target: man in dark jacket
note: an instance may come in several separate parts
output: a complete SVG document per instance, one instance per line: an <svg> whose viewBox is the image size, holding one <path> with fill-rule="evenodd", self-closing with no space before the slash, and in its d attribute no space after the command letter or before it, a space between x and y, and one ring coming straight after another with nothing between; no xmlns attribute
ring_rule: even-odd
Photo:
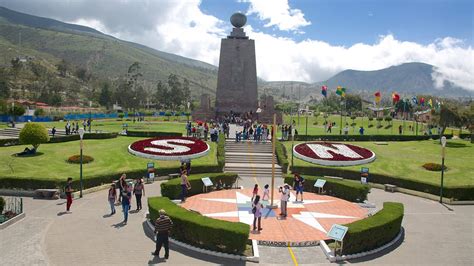
<svg viewBox="0 0 474 266"><path fill-rule="evenodd" d="M158 257L162 246L164 245L165 251L165 259L169 259L169 233L173 225L173 223L169 217L166 214L165 210L161 209L159 211L160 216L159 217L155 222L156 245L156 250L151 254Z"/></svg>

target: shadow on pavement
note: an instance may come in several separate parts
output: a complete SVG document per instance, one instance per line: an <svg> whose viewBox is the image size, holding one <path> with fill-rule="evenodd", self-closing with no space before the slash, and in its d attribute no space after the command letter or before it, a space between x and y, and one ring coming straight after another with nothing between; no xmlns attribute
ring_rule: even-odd
<svg viewBox="0 0 474 266"><path fill-rule="evenodd" d="M375 254L363 257L358 259L348 260L348 262L353 263L359 263L369 261L383 256L391 252L396 249L404 242L405 234L405 230L402 226L402 234L399 240L392 246ZM340 262L339 264L344 264L344 262Z"/></svg>
<svg viewBox="0 0 474 266"><path fill-rule="evenodd" d="M106 214L101 217L105 218L108 218L114 216L111 214Z"/></svg>
<svg viewBox="0 0 474 266"><path fill-rule="evenodd" d="M241 261L221 258L200 253L180 247L170 243L170 257L174 256L173 255L172 251L180 253L185 256L191 257L195 259L201 260L205 262L208 262L223 265L246 265L246 261ZM154 242L154 234L148 226L145 220L142 224L145 235L149 238ZM156 246L152 245L154 246L150 246L150 252L154 250ZM157 257L154 258L157 259Z"/></svg>
<svg viewBox="0 0 474 266"><path fill-rule="evenodd" d="M159 263L163 263L167 261L163 258L157 257L159 256L154 256L153 259L148 261L148 264L151 265L157 264Z"/></svg>
<svg viewBox="0 0 474 266"><path fill-rule="evenodd" d="M112 226L117 229L119 229L125 226L126 224L123 222L119 222L121 223L113 224Z"/></svg>
<svg viewBox="0 0 474 266"><path fill-rule="evenodd" d="M67 214L71 213L70 212L64 211L57 213L57 216L61 216Z"/></svg>

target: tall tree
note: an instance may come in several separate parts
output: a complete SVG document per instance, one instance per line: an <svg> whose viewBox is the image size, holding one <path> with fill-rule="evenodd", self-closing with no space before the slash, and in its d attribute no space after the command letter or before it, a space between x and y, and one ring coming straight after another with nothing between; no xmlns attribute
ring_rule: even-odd
<svg viewBox="0 0 474 266"><path fill-rule="evenodd" d="M56 63L56 67L59 72L59 75L63 77L67 77L66 76L68 70L68 66L67 62L63 59L57 64Z"/></svg>
<svg viewBox="0 0 474 266"><path fill-rule="evenodd" d="M169 95L168 89L166 84L162 83L162 81L159 81L156 88L155 95L155 100L157 103L157 107L160 108L167 108L170 106L168 106L170 102L168 97Z"/></svg>
<svg viewBox="0 0 474 266"><path fill-rule="evenodd" d="M106 107L108 110L112 101L112 94L109 88L110 86L108 82L105 82L102 87L99 98L99 104Z"/></svg>
<svg viewBox="0 0 474 266"><path fill-rule="evenodd" d="M170 92L170 95L172 95L169 100L170 100L172 104L172 108L177 108L182 104L184 97L183 88L182 90L182 85L178 78L175 74L170 74L168 78L168 84Z"/></svg>
<svg viewBox="0 0 474 266"><path fill-rule="evenodd" d="M444 134L446 128L450 126L458 127L462 125L462 119L461 114L457 106L453 104L446 103L441 106L440 111L439 113L436 113L434 109L432 110L433 118L434 122L438 123L438 124L441 128L440 136Z"/></svg>
<svg viewBox="0 0 474 266"><path fill-rule="evenodd" d="M0 77L0 99L8 99L10 96L10 89L9 89L7 81Z"/></svg>

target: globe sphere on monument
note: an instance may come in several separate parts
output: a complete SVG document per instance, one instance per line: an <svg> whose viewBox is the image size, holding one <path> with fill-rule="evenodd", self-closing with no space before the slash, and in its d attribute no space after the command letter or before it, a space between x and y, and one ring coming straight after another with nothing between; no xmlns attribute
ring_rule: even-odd
<svg viewBox="0 0 474 266"><path fill-rule="evenodd" d="M230 21L233 26L237 28L241 28L242 27L246 24L247 20L247 17L243 14L238 12L236 13L235 13L231 16Z"/></svg>

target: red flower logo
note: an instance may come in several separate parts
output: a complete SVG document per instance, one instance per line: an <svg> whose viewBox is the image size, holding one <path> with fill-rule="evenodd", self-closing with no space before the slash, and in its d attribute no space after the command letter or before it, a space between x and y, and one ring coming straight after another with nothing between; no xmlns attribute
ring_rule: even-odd
<svg viewBox="0 0 474 266"><path fill-rule="evenodd" d="M365 148L350 144L323 142L309 142L299 144L294 147L293 152L296 157L306 161L321 165L334 166L344 166L364 164L371 162L375 159L375 153Z"/></svg>
<svg viewBox="0 0 474 266"><path fill-rule="evenodd" d="M210 148L207 143L199 139L188 137L157 137L159 138L154 138L137 141L131 144L128 148L130 153L134 154L134 155L151 159L164 160L178 160L198 158L199 157L204 156L209 152Z"/></svg>

